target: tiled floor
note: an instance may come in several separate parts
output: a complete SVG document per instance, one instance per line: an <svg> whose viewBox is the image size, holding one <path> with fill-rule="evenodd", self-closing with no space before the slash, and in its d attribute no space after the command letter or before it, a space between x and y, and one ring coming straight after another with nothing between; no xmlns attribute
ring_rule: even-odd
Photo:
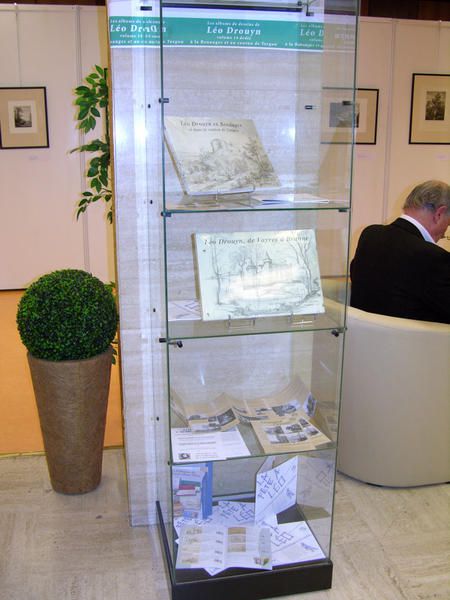
<svg viewBox="0 0 450 600"><path fill-rule="evenodd" d="M123 456L121 450L107 450L104 454L103 482L96 491L80 496L65 496L54 493L49 484L44 457L40 456L0 458L0 600L170 600L156 527L129 527ZM333 549L334 573L333 588L328 591L289 596L290 600L450 600L450 485L398 490L369 486L340 475L337 482Z"/></svg>

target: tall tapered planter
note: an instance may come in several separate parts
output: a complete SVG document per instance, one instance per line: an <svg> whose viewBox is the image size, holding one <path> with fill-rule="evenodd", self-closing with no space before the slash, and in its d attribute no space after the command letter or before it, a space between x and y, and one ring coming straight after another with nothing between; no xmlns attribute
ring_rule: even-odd
<svg viewBox="0 0 450 600"><path fill-rule="evenodd" d="M104 437L112 358L112 347L105 352L89 359L53 361L36 358L28 352L28 359L39 415L49 473L52 486L55 491L66 494L82 494L93 490L99 485L101 478Z"/></svg>

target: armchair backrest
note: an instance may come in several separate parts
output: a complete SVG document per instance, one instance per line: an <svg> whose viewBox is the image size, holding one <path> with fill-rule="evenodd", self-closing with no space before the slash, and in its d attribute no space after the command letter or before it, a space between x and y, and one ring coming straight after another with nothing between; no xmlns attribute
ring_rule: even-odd
<svg viewBox="0 0 450 600"><path fill-rule="evenodd" d="M450 325L390 317L371 313L348 307L344 362L341 415L338 451L338 468L346 474L371 483L390 486L410 486L450 481Z"/></svg>

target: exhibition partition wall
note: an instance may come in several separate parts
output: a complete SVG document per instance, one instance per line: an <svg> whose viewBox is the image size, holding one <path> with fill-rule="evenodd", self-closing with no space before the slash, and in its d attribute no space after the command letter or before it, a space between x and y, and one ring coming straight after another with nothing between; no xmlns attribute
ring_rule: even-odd
<svg viewBox="0 0 450 600"><path fill-rule="evenodd" d="M104 206L94 205L82 219L76 221L76 204L86 186L84 158L79 154L69 154L70 150L82 142L75 120L74 89L96 64L108 66L106 8L49 5L44 6L0 4L0 71L2 138L0 145L0 204L2 216L0 227L0 254L8 259L0 261L0 289L22 289L38 276L58 268L81 268L92 272L105 282L114 279L114 259L112 227L106 222ZM46 113L48 137L43 144L38 138L46 129L39 121L37 133L22 135L30 129L16 127L11 141L6 135L8 127L8 103L20 100L24 91L20 88L42 89L46 92ZM27 98L40 111L45 108L40 96Z"/></svg>

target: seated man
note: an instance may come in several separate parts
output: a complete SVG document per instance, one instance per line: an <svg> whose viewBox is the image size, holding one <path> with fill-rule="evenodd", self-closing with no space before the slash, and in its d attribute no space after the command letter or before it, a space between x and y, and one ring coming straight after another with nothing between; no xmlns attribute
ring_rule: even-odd
<svg viewBox="0 0 450 600"><path fill-rule="evenodd" d="M407 197L403 207L404 214L389 225L372 225L364 229L360 237L354 258L350 264L351 288L351 306L369 312L412 319L439 322L450 324L450 253L435 243L444 236L450 224L450 186L443 182L433 180L417 185Z"/></svg>

